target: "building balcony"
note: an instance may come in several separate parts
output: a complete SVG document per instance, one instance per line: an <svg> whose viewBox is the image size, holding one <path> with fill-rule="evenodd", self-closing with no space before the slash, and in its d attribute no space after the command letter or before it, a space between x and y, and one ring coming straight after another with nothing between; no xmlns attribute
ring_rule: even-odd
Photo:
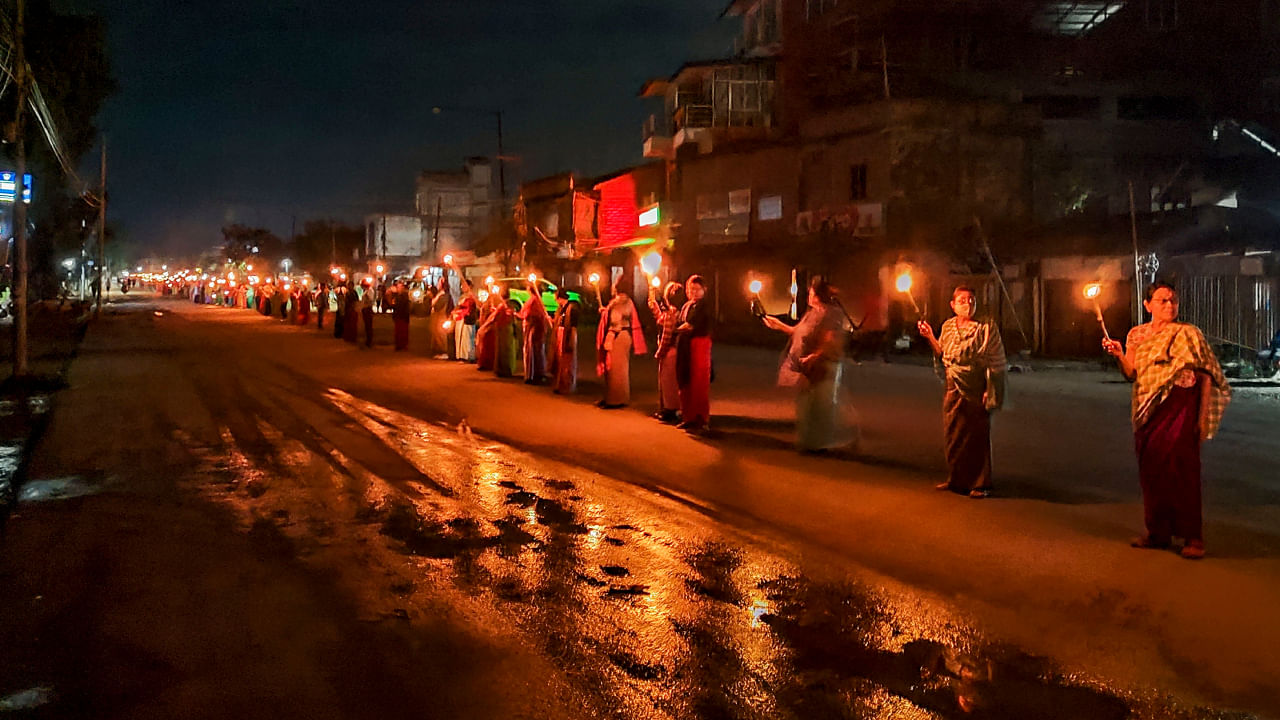
<svg viewBox="0 0 1280 720"><path fill-rule="evenodd" d="M647 158L671 158L674 154L675 147L673 138L669 136L661 136L654 135L645 138L643 146L643 156Z"/></svg>

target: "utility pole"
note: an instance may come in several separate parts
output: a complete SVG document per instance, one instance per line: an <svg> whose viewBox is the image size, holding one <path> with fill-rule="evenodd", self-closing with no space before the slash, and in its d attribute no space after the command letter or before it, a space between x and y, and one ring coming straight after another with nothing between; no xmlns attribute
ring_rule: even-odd
<svg viewBox="0 0 1280 720"><path fill-rule="evenodd" d="M25 180L26 164L24 133L24 114L27 92L26 64L24 48L24 0L16 0L15 48L14 77L16 92L16 115L14 125L16 149L16 189L14 201L14 235L15 253L13 294L14 300L14 330L13 377L18 378L28 374L28 252L26 232Z"/></svg>
<svg viewBox="0 0 1280 720"><path fill-rule="evenodd" d="M501 210L505 213L506 192L505 179L505 156L503 144L503 133L502 110L496 110L495 115L497 123L498 158L498 165L501 201Z"/></svg>
<svg viewBox="0 0 1280 720"><path fill-rule="evenodd" d="M1135 325L1142 323L1144 319L1142 308L1142 301L1144 290L1138 244L1138 232L1136 222L1136 208L1133 183L1130 179L1128 184L1130 219L1131 223L1131 234L1135 267L1134 285L1135 289Z"/></svg>
<svg viewBox="0 0 1280 720"><path fill-rule="evenodd" d="M100 187L98 229L97 291L97 300L95 310L95 318L101 313L103 297L103 282L106 269L104 264L105 250L105 217L107 202L107 189L106 185L107 169L106 141L105 136L102 141L100 179Z"/></svg>
<svg viewBox="0 0 1280 720"><path fill-rule="evenodd" d="M437 194L437 199L433 229L433 255L438 254L439 232L439 228L441 219L442 199L442 195Z"/></svg>

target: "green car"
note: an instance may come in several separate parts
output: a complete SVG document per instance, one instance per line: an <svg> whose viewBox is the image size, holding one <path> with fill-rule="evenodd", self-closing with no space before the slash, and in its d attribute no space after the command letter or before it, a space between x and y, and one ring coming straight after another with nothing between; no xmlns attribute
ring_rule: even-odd
<svg viewBox="0 0 1280 720"><path fill-rule="evenodd" d="M509 296L510 300L518 302L522 307L529 298L529 293L526 288L527 278L502 278L494 281L494 284L509 288ZM554 314L557 310L556 295L558 286L542 278L538 278L537 283L543 304L549 314ZM582 303L582 296L576 291L569 291L569 299Z"/></svg>

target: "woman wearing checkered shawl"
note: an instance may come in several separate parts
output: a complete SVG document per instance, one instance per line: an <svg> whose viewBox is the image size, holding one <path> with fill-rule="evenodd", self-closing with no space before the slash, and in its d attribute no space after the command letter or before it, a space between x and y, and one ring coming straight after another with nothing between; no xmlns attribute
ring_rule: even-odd
<svg viewBox="0 0 1280 720"><path fill-rule="evenodd" d="M680 322L681 306L676 302L676 298L681 289L680 283L670 282L665 286L661 302L651 293L648 300L649 307L659 326L658 345L654 356L657 360L659 383L659 409L653 416L664 423L676 423L680 409L679 386L676 357L677 334L676 329Z"/></svg>
<svg viewBox="0 0 1280 720"><path fill-rule="evenodd" d="M991 449L991 413L1001 408L1004 402L1007 361L998 326L992 321L976 319L976 295L972 287L960 286L953 291L951 307L956 316L947 320L936 339L930 325L922 319L916 325L922 337L931 345L945 381L943 404L945 454L948 468L948 481L936 485L936 489L966 494L975 499L987 498L992 490Z"/></svg>
<svg viewBox="0 0 1280 720"><path fill-rule="evenodd" d="M1110 339L1103 340L1103 349L1115 356L1125 377L1133 383L1132 414L1144 506L1145 534L1131 542L1137 548L1169 548L1174 537L1184 539L1181 556L1191 559L1203 558L1200 443L1215 436L1232 393L1211 347L1200 330L1193 325L1176 322L1179 305L1175 288L1159 281L1146 289L1144 305L1153 320L1130 330L1125 345Z"/></svg>

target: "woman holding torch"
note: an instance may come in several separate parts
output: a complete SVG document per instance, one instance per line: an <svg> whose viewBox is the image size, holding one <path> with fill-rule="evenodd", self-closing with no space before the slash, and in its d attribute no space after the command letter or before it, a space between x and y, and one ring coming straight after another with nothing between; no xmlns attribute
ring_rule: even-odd
<svg viewBox="0 0 1280 720"><path fill-rule="evenodd" d="M809 286L807 309L799 324L793 327L770 315L762 315L765 326L791 336L778 376L778 386L797 388L796 404L797 446L803 452L822 452L848 443L839 418L839 397L845 332L842 311L835 306L835 290L824 278L814 277Z"/></svg>
<svg viewBox="0 0 1280 720"><path fill-rule="evenodd" d="M710 389L712 369L712 331L713 319L711 307L704 300L707 288L703 277L696 274L689 277L685 285L687 300L681 311L677 332L677 374L681 404L681 422L677 427L696 434L703 433L708 429L710 414Z"/></svg>
<svg viewBox="0 0 1280 720"><path fill-rule="evenodd" d="M515 314L510 305L509 287L504 286L496 286L492 296L497 298L494 311L490 318L495 334L495 345L494 372L499 377L514 377L517 370L517 344L514 325Z"/></svg>
<svg viewBox="0 0 1280 720"><path fill-rule="evenodd" d="M546 310L536 284L536 275L530 275L527 284L529 296L519 314L522 321L522 345L524 380L526 384L543 384L547 373L546 352L546 338L552 321Z"/></svg>
<svg viewBox="0 0 1280 720"><path fill-rule="evenodd" d="M991 475L990 414L1003 406L1007 363L1000 333L993 321L975 319L976 295L972 287L960 286L953 291L951 307L955 315L944 323L939 338L935 336L929 323L922 319L918 322L918 332L931 346L944 374L945 389L943 406L945 451L949 474L947 482L937 484L937 489L969 494L972 499L986 498L992 490Z"/></svg>
<svg viewBox="0 0 1280 720"><path fill-rule="evenodd" d="M1202 532L1200 443L1215 436L1232 393L1217 360L1202 332L1193 325L1177 322L1179 300L1175 289L1167 283L1157 282L1146 288L1144 306L1153 319L1130 330L1125 344L1105 337L1102 348L1115 357L1123 374L1133 384L1131 409L1144 507L1145 534L1130 543L1136 548L1169 548L1174 537L1183 539L1182 557L1197 560L1205 555Z"/></svg>
<svg viewBox="0 0 1280 720"><path fill-rule="evenodd" d="M581 309L579 303L571 299L569 291L564 287L557 289L557 302L559 306L555 319L556 330L555 335L555 382L553 391L557 394L573 394L576 390L578 367L578 326L580 321Z"/></svg>
<svg viewBox="0 0 1280 720"><path fill-rule="evenodd" d="M489 286L487 290L482 290L480 294L481 301L480 312L476 334L476 347L477 369L483 371L494 371L497 352L497 339L495 317L500 305L505 305L493 286Z"/></svg>
<svg viewBox="0 0 1280 720"><path fill-rule="evenodd" d="M681 288L680 283L668 282L665 287L661 301L651 293L648 300L649 307L659 326L658 344L655 354L658 366L659 384L659 400L660 406L654 417L663 423L676 423L680 409L679 386L675 348L677 339L676 329L680 322L681 308L675 301Z"/></svg>
<svg viewBox="0 0 1280 720"><path fill-rule="evenodd" d="M429 355L437 359L448 359L449 353L449 344L448 340L452 326L446 327L447 322L453 309L452 297L449 291L447 276L442 276L437 284L436 292L431 298L429 308L429 331L430 344Z"/></svg>
<svg viewBox="0 0 1280 720"><path fill-rule="evenodd" d="M453 311L451 321L454 334L455 360L465 362L476 362L476 332L479 315L479 306L471 284L466 278L460 278L460 285L462 295Z"/></svg>
<svg viewBox="0 0 1280 720"><path fill-rule="evenodd" d="M597 373L605 382L605 396L596 404L605 409L622 408L630 402L630 388L629 369L631 352L642 354L647 352L642 329L634 303L630 297L631 285L624 274L615 281L611 301L602 309L597 332Z"/></svg>

